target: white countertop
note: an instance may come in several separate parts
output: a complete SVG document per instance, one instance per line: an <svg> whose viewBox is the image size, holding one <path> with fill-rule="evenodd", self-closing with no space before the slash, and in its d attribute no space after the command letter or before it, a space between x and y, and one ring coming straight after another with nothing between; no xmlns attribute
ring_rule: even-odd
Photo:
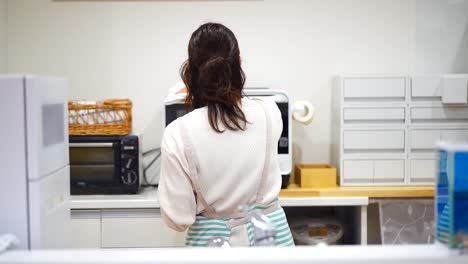
<svg viewBox="0 0 468 264"><path fill-rule="evenodd" d="M157 188L149 187L147 188L143 188L139 194L131 195L77 195L71 196L71 209L133 209L158 208L160 207L157 194L158 192ZM368 205L368 197L325 197L283 198L279 197L279 204L285 207L302 206L362 206Z"/></svg>
<svg viewBox="0 0 468 264"><path fill-rule="evenodd" d="M234 248L230 249L210 248L171 248L149 249L118 249L96 250L54 250L32 251L10 251L0 255L0 263L112 263L222 263L305 263L348 264L375 263L398 264L402 263L409 264L468 264L468 255L462 255L457 251L451 251L441 245L401 245L399 246L328 246L281 248Z"/></svg>
<svg viewBox="0 0 468 264"><path fill-rule="evenodd" d="M127 195L72 195L70 199L70 203L71 209L109 209L140 208L158 208L160 207L157 194L158 192L157 188L149 187L147 188L142 188L139 194Z"/></svg>

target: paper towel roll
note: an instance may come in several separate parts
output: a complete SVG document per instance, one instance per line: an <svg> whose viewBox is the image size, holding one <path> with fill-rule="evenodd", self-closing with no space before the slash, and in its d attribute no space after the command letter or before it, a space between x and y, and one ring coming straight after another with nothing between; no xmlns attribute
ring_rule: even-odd
<svg viewBox="0 0 468 264"><path fill-rule="evenodd" d="M308 101L303 100L299 100L299 101L294 102L292 109L292 115L293 119L303 124L307 125L311 123L313 119L314 113L315 110L313 104Z"/></svg>

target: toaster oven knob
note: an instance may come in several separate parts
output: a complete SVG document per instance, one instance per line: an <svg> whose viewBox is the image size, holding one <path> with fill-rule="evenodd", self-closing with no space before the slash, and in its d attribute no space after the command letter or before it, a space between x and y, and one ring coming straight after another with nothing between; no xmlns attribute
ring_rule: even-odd
<svg viewBox="0 0 468 264"><path fill-rule="evenodd" d="M135 184L137 181L137 176L135 172L133 171L128 171L121 177L124 184L129 185Z"/></svg>

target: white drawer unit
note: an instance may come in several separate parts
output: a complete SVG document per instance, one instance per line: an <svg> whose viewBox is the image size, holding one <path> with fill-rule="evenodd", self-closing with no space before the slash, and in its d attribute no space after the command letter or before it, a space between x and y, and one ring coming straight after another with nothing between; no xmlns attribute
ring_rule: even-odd
<svg viewBox="0 0 468 264"><path fill-rule="evenodd" d="M443 141L468 143L468 74L451 75L378 76L358 76L340 77L335 80L333 91L332 163L339 168L341 185L433 185L437 165L435 156L436 142Z"/></svg>
<svg viewBox="0 0 468 264"><path fill-rule="evenodd" d="M405 164L405 158L399 159L374 159L376 160L368 159L345 159L341 168L341 185L367 185L371 184L378 185L400 185L405 183L405 173L406 169Z"/></svg>
<svg viewBox="0 0 468 264"><path fill-rule="evenodd" d="M356 78L351 77L349 78L343 78L342 92L344 101L369 102L372 100L377 101L395 101L404 102L406 93L406 77L378 77Z"/></svg>
<svg viewBox="0 0 468 264"><path fill-rule="evenodd" d="M405 124L406 117L405 111L405 107L343 107L343 118L344 124L355 125L373 125L398 124L402 125Z"/></svg>

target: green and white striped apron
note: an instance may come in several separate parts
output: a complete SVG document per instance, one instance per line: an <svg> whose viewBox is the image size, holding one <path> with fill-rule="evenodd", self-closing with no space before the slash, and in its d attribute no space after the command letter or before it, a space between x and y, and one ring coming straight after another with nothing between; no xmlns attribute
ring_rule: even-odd
<svg viewBox="0 0 468 264"><path fill-rule="evenodd" d="M194 223L188 230L186 237L186 246L197 247L204 247L210 238L217 237L224 237L232 243L233 234L241 232L246 232L247 244L252 245L255 240L255 236L252 224L249 221L247 215L253 211L257 211L265 215L273 221L276 225L276 229L275 242L276 246L295 246L284 211L277 201L267 205L259 204L263 199L263 193L260 192L261 188L257 188L258 191L255 204L249 206L246 212L236 212L229 214L223 214L217 213L213 207L208 204L204 198L198 179L198 171L196 167L197 161L193 147L187 134L189 130L185 128L182 131L182 135L185 139L185 151L188 161L190 177L198 200L204 207L203 212L198 215ZM270 161L271 147L277 143L272 141L271 132L271 118L262 101L258 100L264 111L266 119L266 129L267 133L266 138L266 156L263 170L258 187L265 186L267 170L267 166Z"/></svg>

